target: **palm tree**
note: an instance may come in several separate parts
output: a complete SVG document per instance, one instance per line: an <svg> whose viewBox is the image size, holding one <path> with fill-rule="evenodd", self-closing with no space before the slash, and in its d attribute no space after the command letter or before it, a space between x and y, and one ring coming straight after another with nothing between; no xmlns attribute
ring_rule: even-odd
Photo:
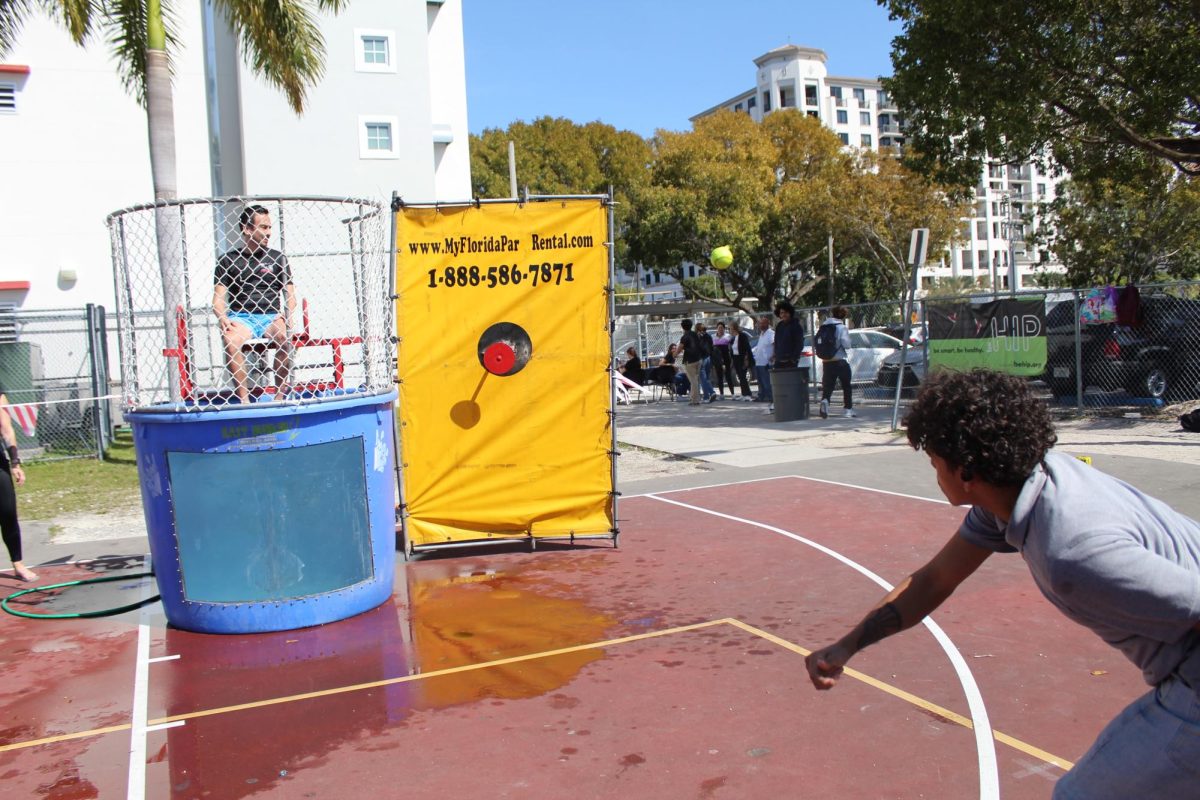
<svg viewBox="0 0 1200 800"><path fill-rule="evenodd" d="M97 31L102 32L118 61L122 82L147 110L151 170L155 201L161 203L177 199L175 136L169 51L179 43L174 34L170 0L0 0L0 58L5 57L15 44L23 22L38 9L60 22L77 45L86 46ZM320 79L324 70L324 41L312 13L314 9L339 13L350 0L212 0L239 36L243 55L255 73L284 92L295 113L302 113L306 91ZM164 331L171 331L175 308L184 302L177 206L162 206L156 214L157 241L164 305ZM168 369L172 397L178 399L177 375Z"/></svg>

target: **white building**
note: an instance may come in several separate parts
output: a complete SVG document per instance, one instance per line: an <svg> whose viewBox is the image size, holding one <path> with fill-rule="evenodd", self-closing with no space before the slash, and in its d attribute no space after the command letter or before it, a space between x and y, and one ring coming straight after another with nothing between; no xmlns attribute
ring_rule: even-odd
<svg viewBox="0 0 1200 800"><path fill-rule="evenodd" d="M341 15L319 17L326 48L325 77L307 95L305 114L297 118L281 93L253 75L239 55L235 38L210 0L177 3L179 47L172 55L179 198L243 194L360 197L386 202L394 191L412 201L469 199L470 183L461 0L355 0ZM0 302L31 308L65 308L97 303L113 308L112 256L104 218L113 211L153 200L145 112L125 90L101 36L84 50L73 44L58 24L36 14L21 31L16 49L0 64L0 168L4 177L0 209Z"/></svg>
<svg viewBox="0 0 1200 800"><path fill-rule="evenodd" d="M756 86L694 116L692 121L724 109L749 114L756 122L775 109L794 108L820 120L848 146L873 149L888 148L902 149L905 141L901 113L877 79L828 76L826 68L827 55L820 49L786 45L756 58ZM997 164L986 166L975 191L975 216L963 219L962 238L938 261L929 261L921 274L922 289L931 286L934 279L966 276L981 286L1020 289L1029 284L1035 271L1042 269L1040 252L1025 245L1023 215L1034 210L1038 202L1053 199L1058 178L1042 174L1033 163L1014 165Z"/></svg>

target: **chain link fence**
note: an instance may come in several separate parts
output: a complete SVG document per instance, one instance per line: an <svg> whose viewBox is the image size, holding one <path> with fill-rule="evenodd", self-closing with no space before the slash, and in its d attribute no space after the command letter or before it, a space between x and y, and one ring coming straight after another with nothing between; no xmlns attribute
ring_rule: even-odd
<svg viewBox="0 0 1200 800"><path fill-rule="evenodd" d="M104 307L91 305L83 309L40 310L6 310L0 313L0 385L7 398L17 444L25 461L101 456L110 443L114 424L113 403L116 396L109 378L110 332Z"/></svg>
<svg viewBox="0 0 1200 800"><path fill-rule="evenodd" d="M892 406L896 400L896 382L902 379L901 406L908 404L930 367L926 343L929 304L966 301L982 303L1001 298L1031 299L1044 302L1047 357L1043 373L1031 378L1036 391L1054 405L1081 411L1161 406L1200 399L1200 281L1140 285L1135 291L1110 287L1012 292L989 296L920 298L914 306L907 331L909 339L901 368L900 338L906 335L902 300L847 305L852 347L850 355L856 405ZM617 356L623 361L626 349L633 346L644 363L653 365L670 344L682 336L681 317L669 319L630 316L618 318L616 329ZM828 311L828 307L808 307L795 310L805 329L809 376L814 393L819 391L822 375L821 363L812 352L811 336ZM714 331L717 323L737 320L755 341L757 336L756 316L731 310L727 313L685 315Z"/></svg>
<svg viewBox="0 0 1200 800"><path fill-rule="evenodd" d="M237 197L189 200L132 207L108 217L116 279L124 408L200 411L245 403L300 403L346 392L387 390L392 387L391 283L387 232L390 218L379 203L359 199Z"/></svg>

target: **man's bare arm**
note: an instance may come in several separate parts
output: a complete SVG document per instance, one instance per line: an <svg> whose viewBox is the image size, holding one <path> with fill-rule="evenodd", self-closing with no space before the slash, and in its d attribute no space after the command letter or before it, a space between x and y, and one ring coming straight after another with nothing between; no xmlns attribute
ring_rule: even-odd
<svg viewBox="0 0 1200 800"><path fill-rule="evenodd" d="M917 624L949 597L961 582L968 577L991 555L991 551L968 542L955 534L930 561L904 580L873 607L859 624L834 644L811 654L805 659L810 678L818 690L832 688L850 658L863 649L885 638Z"/></svg>

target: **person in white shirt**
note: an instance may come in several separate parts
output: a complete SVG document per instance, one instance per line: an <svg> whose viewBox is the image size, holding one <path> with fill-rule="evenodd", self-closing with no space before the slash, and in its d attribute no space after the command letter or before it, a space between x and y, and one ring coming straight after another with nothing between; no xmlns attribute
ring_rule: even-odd
<svg viewBox="0 0 1200 800"><path fill-rule="evenodd" d="M756 402L765 402L773 404L773 396L771 386L769 370L774 365L774 331L772 325L773 321L771 315L762 315L759 319L759 338L752 351L755 364L755 371L759 387L758 397L754 398Z"/></svg>

